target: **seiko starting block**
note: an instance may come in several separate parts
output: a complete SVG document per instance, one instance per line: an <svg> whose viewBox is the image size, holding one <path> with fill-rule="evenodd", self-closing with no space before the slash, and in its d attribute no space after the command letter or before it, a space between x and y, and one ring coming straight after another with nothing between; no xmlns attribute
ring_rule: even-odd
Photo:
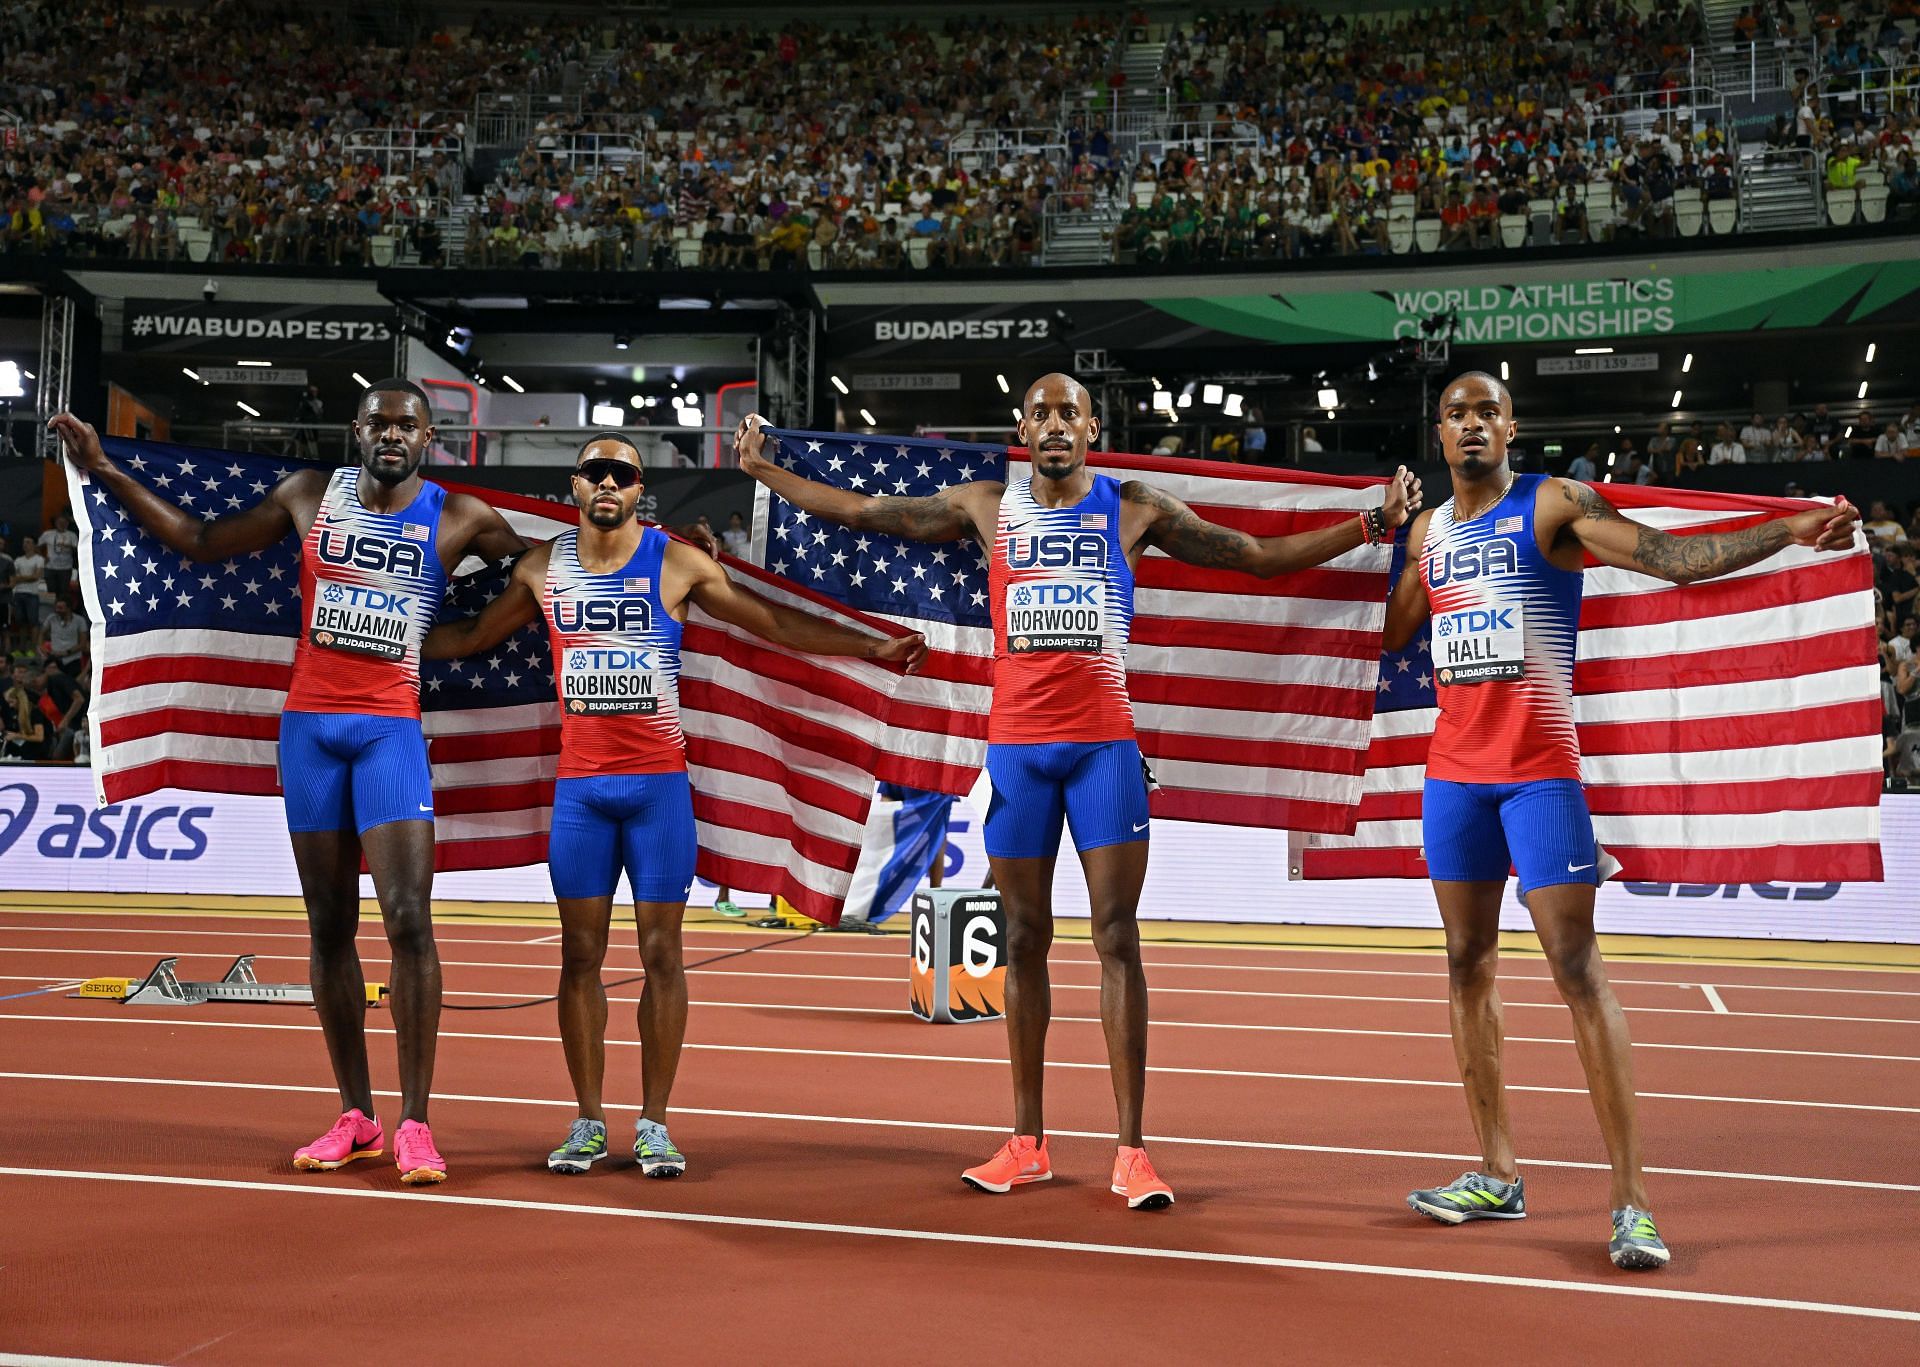
<svg viewBox="0 0 1920 1367"><path fill-rule="evenodd" d="M71 996L84 999L116 1001L127 1004L188 1006L209 1003L312 1004L314 1000L310 984L280 984L259 982L254 969L254 954L240 955L219 981L185 981L178 976L178 957L163 958L144 978L98 977L83 982ZM379 1006L389 991L384 983L366 983L367 1006Z"/></svg>
<svg viewBox="0 0 1920 1367"><path fill-rule="evenodd" d="M911 938L910 1001L913 1014L924 1021L946 1023L995 1019L1004 1015L1004 981L1006 969L1006 924L998 893L990 889L920 889L913 895L910 917Z"/></svg>

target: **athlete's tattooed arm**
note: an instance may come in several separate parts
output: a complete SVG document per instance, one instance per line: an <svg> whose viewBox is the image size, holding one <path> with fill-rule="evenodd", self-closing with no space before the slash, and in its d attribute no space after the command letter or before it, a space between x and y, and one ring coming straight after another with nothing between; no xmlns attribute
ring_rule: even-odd
<svg viewBox="0 0 1920 1367"><path fill-rule="evenodd" d="M550 559L551 542L542 544L523 554L513 570L507 588L484 607L477 616L435 625L427 634L420 649L424 659L449 659L484 651L502 642L540 615L540 595Z"/></svg>
<svg viewBox="0 0 1920 1367"><path fill-rule="evenodd" d="M1003 484L987 482L960 484L926 497L871 496L806 479L762 454L768 437L758 416L751 415L738 426L735 447L739 467L782 499L809 513L848 527L927 542L984 538L995 524Z"/></svg>
<svg viewBox="0 0 1920 1367"><path fill-rule="evenodd" d="M1431 606L1419 568L1425 538L1431 519L1428 513L1416 517L1409 531L1404 567L1389 596L1383 638L1383 648L1390 653L1405 649L1421 625L1431 616Z"/></svg>
<svg viewBox="0 0 1920 1367"><path fill-rule="evenodd" d="M1589 553L1606 565L1637 570L1682 585L1722 575L1758 562L1793 543L1824 551L1850 547L1859 513L1849 505L1822 506L1731 532L1674 535L1625 518L1600 494L1585 484L1563 479L1553 481L1560 497L1548 505L1554 534L1569 534Z"/></svg>

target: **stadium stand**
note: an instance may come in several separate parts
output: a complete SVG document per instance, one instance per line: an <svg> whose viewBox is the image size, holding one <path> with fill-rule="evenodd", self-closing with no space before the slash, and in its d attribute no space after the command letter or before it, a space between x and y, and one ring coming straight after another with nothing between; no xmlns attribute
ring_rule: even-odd
<svg viewBox="0 0 1920 1367"><path fill-rule="evenodd" d="M1919 77L1913 4L1647 5L1607 0L1487 9L1435 6L1353 18L1285 5L1170 23L1142 15L1007 22L929 18L923 25L670 28L585 15L477 17L414 42L398 31L370 37L337 13L287 17L251 0L137 8L86 0L9 5L0 23L0 252L330 266L444 263L495 267L825 269L1174 263L1509 247L1824 225L1852 231L1914 216L1920 197L1912 149ZM1793 107L1770 131L1735 135L1727 100L1767 92ZM1531 24L1544 42L1509 41Z"/></svg>

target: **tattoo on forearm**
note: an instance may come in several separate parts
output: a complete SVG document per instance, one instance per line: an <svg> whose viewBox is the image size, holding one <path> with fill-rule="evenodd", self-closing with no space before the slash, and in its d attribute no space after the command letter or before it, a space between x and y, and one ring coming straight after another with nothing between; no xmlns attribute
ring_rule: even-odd
<svg viewBox="0 0 1920 1367"><path fill-rule="evenodd" d="M1149 534L1149 540L1173 557L1187 563L1210 568L1245 569L1256 547L1254 539L1244 533L1205 522L1178 501L1156 489L1135 480L1122 485L1121 496L1129 501L1151 507L1166 516L1166 521Z"/></svg>
<svg viewBox="0 0 1920 1367"><path fill-rule="evenodd" d="M1684 584L1734 571L1757 562L1785 547L1792 540L1785 521L1774 520L1738 532L1676 536L1648 527L1639 527L1634 559L1649 572Z"/></svg>
<svg viewBox="0 0 1920 1367"><path fill-rule="evenodd" d="M966 516L951 503L948 491L922 497L882 496L872 500L866 521L871 530L915 540L962 539L970 534Z"/></svg>
<svg viewBox="0 0 1920 1367"><path fill-rule="evenodd" d="M1608 520L1627 521L1601 496L1586 485L1568 482L1561 485L1562 496L1566 501L1581 508L1583 520L1604 521Z"/></svg>

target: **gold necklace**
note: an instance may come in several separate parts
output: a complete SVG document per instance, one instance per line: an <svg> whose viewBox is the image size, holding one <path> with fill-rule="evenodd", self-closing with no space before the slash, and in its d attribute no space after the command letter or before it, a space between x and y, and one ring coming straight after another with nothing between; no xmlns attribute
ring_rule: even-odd
<svg viewBox="0 0 1920 1367"><path fill-rule="evenodd" d="M1461 517L1456 496L1453 521L1457 524L1472 521L1499 503L1510 489L1514 479L1514 473L1509 471L1506 482L1496 494L1486 503L1469 515Z"/></svg>

